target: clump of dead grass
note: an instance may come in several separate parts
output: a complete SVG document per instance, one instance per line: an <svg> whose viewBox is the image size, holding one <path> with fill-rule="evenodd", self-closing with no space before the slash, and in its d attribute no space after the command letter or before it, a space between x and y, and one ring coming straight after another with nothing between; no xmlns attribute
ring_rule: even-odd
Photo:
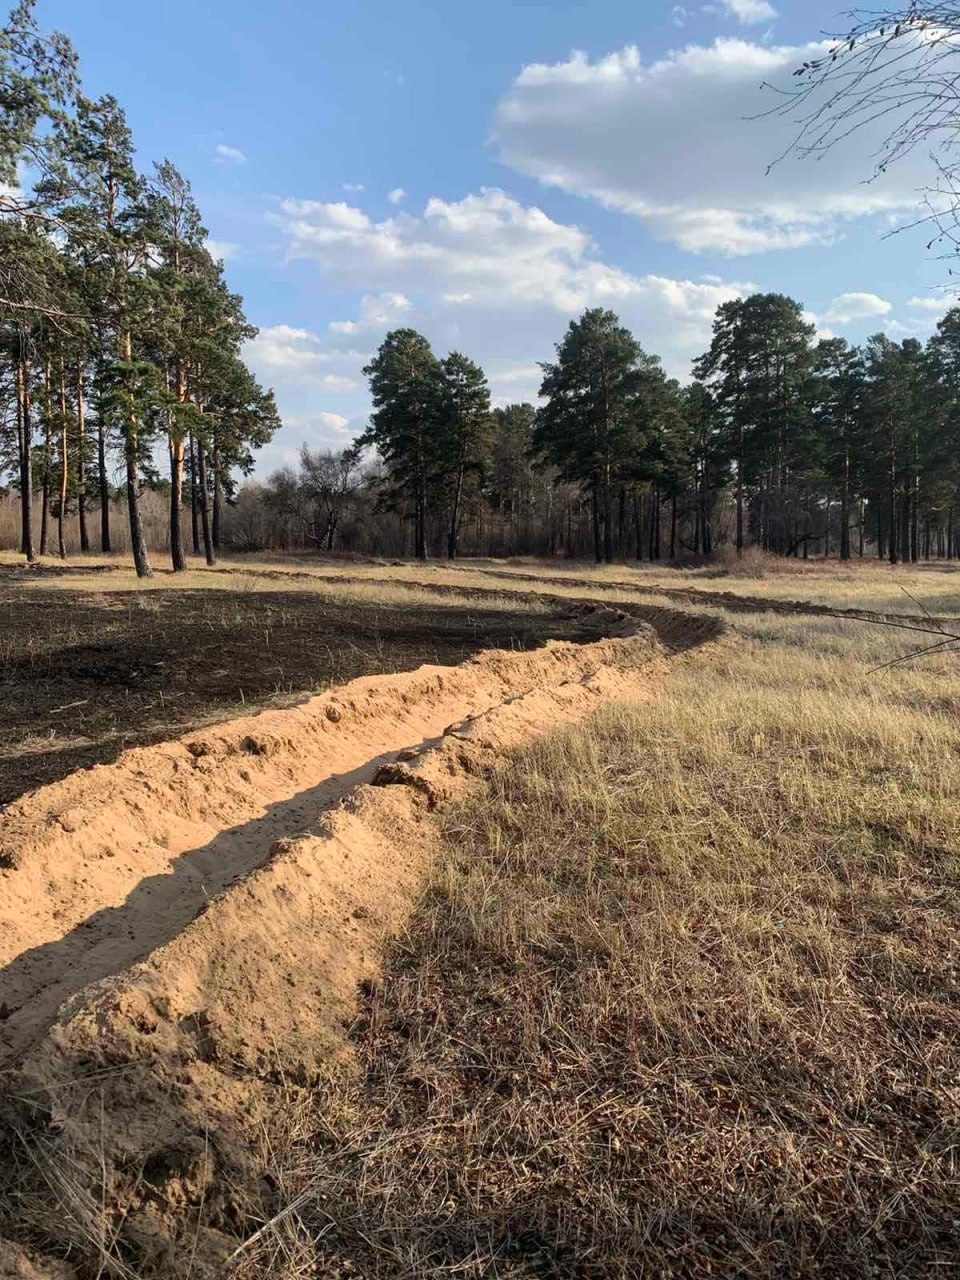
<svg viewBox="0 0 960 1280"><path fill-rule="evenodd" d="M425 1276L926 1276L954 1266L958 1212L957 1135L960 1118L960 863L960 727L936 702L954 677L950 666L871 681L852 651L802 655L811 625L779 620L779 640L795 636L792 654L763 633L743 639L739 681L730 680L731 649L681 666L665 695L650 707L617 707L525 751L449 822L447 852L381 983L367 993L355 1036L362 1072L359 1082L324 1098L314 1157L300 1171L298 1221L314 1238L322 1275Z"/></svg>

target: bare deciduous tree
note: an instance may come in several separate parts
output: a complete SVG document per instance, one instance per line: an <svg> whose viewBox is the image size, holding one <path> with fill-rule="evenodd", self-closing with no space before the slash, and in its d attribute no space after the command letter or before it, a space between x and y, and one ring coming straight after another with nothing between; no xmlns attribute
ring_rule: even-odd
<svg viewBox="0 0 960 1280"><path fill-rule="evenodd" d="M960 3L956 0L912 0L905 4L852 11L850 29L827 38L824 54L795 68L793 87L768 85L780 98L769 114L781 114L796 124L795 132L781 159L790 154L816 158L865 130L880 130L880 140L869 156L869 169L863 180L875 180L913 152L925 148L931 161L931 180L921 193L926 211L911 225L926 224L933 230L928 247L943 246L951 253L960 247L960 37Z"/></svg>

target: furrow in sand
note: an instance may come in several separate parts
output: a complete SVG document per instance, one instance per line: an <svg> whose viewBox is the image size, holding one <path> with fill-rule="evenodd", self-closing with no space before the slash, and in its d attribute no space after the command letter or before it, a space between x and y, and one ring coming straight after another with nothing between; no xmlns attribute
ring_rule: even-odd
<svg viewBox="0 0 960 1280"><path fill-rule="evenodd" d="M0 878L1 933L5 956L0 999L21 1004L6 1020L8 1075L7 1133L14 1147L29 1153L5 1198L17 1202L29 1232L31 1204L54 1192L69 1206L51 1229L50 1214L39 1210L52 1254L84 1253L92 1239L116 1241L116 1255L104 1273L125 1274L122 1258L136 1258L136 1275L221 1276L227 1255L274 1206L264 1196L262 1136L283 1123L294 1095L352 1059L348 1033L359 982L376 975L383 942L406 919L441 839L437 815L516 745L587 714L605 699L650 697L668 666L653 628L621 615L607 620L623 634L587 644L554 643L530 654L487 653L463 665L360 680L293 710L267 712L159 747L144 749L30 796L5 814L0 835L11 864Z"/></svg>
<svg viewBox="0 0 960 1280"><path fill-rule="evenodd" d="M531 654L490 653L455 668L426 666L410 673L364 678L291 709L263 712L167 743L128 752L115 763L84 771L23 798L8 808L0 821L0 1065L15 1060L44 1029L65 999L92 982L125 969L175 936L211 898L264 863L276 841L311 830L326 810L397 754L430 744L452 722L482 712L530 687L555 684L599 660L597 645L554 644ZM610 625L631 630L642 624L610 614Z"/></svg>

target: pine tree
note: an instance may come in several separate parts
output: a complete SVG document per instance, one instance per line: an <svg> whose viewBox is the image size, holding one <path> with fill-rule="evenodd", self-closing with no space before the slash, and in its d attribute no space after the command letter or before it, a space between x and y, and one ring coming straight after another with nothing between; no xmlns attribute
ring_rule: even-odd
<svg viewBox="0 0 960 1280"><path fill-rule="evenodd" d="M184 296L184 343L182 350L187 371L186 387L188 399L178 410L195 443L195 472L191 487L197 495L205 558L210 566L216 562L220 544L220 525L224 489L231 487L230 474L232 467L248 473L252 466L252 451L268 441L280 423L272 393L263 391L240 357L240 346L257 333L243 315L242 300L228 290L221 267L204 248L195 258L198 269L188 276Z"/></svg>
<svg viewBox="0 0 960 1280"><path fill-rule="evenodd" d="M709 385L734 469L736 512L736 549L741 554L746 541L747 506L752 497L756 500L755 520L757 539L768 550L783 551L789 540L785 507L790 485L791 455L800 436L810 431L810 399L813 356L811 341L814 327L805 320L801 304L780 294L760 294L722 304L717 312L710 349L695 363L695 377Z"/></svg>
<svg viewBox="0 0 960 1280"><path fill-rule="evenodd" d="M18 262L17 283L24 288L29 305L0 308L0 343L10 365L14 392L16 427L16 466L21 512L20 549L29 562L35 558L33 527L33 500L37 372L43 367L45 345L54 314L62 312L62 279L59 262L53 245L36 222L0 221L0 257L10 253Z"/></svg>
<svg viewBox="0 0 960 1280"><path fill-rule="evenodd" d="M716 408L710 391L703 383L695 380L683 392L683 407L692 472L690 483L694 516L693 550L695 555L711 556L713 549L716 494L729 480L728 461L721 434Z"/></svg>
<svg viewBox="0 0 960 1280"><path fill-rule="evenodd" d="M212 263L204 245L206 232L188 183L169 159L155 166L154 180L147 196L147 214L151 236L161 256L153 272L160 312L157 359L163 370L166 401L164 412L170 464L170 546L173 571L178 572L187 568L183 544L182 517L186 442L195 419L189 400L188 385L191 357L198 336L194 331L197 310L190 305L197 291L191 288L197 277L212 275Z"/></svg>
<svg viewBox="0 0 960 1280"><path fill-rule="evenodd" d="M473 362L458 352L452 352L441 362L440 423L442 462L449 494L449 520L447 540L448 559L457 557L465 495L465 486L470 479L479 484L489 460L492 431L489 388L483 371Z"/></svg>
<svg viewBox="0 0 960 1280"><path fill-rule="evenodd" d="M0 30L0 236L8 230L44 232L50 224L44 202L36 193L25 192L20 188L21 165L43 179L58 163L56 125L66 119L76 90L76 55L68 39L60 33L42 34L34 17L35 0L20 0ZM56 316L63 310L47 293L31 259L7 251L8 240L0 245L0 312L21 315L29 321L41 314Z"/></svg>
<svg viewBox="0 0 960 1280"><path fill-rule="evenodd" d="M853 506L862 490L867 448L864 421L865 375L862 352L838 337L819 342L816 351L816 383L814 415L827 478L840 495L840 559L851 559L850 526Z"/></svg>
<svg viewBox="0 0 960 1280"><path fill-rule="evenodd" d="M61 130L65 168L58 181L62 221L84 246L85 267L99 305L96 320L102 344L103 365L100 374L101 432L108 422L116 427L123 448L128 514L133 555L138 577L151 576L139 507L141 470L150 458L151 431L162 388L156 368L136 350L141 328L149 325L152 287L148 268L153 247L144 189L133 168L132 142L123 111L113 97L106 96L95 102L81 96L78 100L76 118ZM101 508L105 512L108 494L101 491ZM101 454L107 447L101 438Z"/></svg>
<svg viewBox="0 0 960 1280"><path fill-rule="evenodd" d="M519 554L521 546L528 544L536 497L540 486L534 466L534 452L533 445L536 411L528 402L494 409L491 415L492 429L490 469L487 487L488 499L502 520L506 520L510 531L509 547L512 554ZM549 484L544 493L549 493Z"/></svg>
<svg viewBox="0 0 960 1280"><path fill-rule="evenodd" d="M538 414L533 447L558 469L559 478L585 486L591 498L594 553L597 562L613 560L613 495L627 465L636 463L638 431L642 430L643 410L640 392L650 359L614 313L597 308L586 311L578 321L572 321L562 342L557 345L557 361L544 365L540 395L548 401Z"/></svg>
<svg viewBox="0 0 960 1280"><path fill-rule="evenodd" d="M930 371L934 392L933 403L937 426L935 454L932 460L934 472L931 482L931 499L943 539L943 553L952 558L956 553L955 536L955 522L960 496L960 308L951 308L938 323L936 332L929 341Z"/></svg>
<svg viewBox="0 0 960 1280"><path fill-rule="evenodd" d="M418 560L427 560L427 521L429 496L438 476L443 470L443 444L439 427L442 413L443 383L441 366L424 337L412 329L400 329L387 334L374 358L363 372L369 380L374 409L369 429L361 439L361 444L374 446L388 468L390 500L412 511L415 528L415 555Z"/></svg>

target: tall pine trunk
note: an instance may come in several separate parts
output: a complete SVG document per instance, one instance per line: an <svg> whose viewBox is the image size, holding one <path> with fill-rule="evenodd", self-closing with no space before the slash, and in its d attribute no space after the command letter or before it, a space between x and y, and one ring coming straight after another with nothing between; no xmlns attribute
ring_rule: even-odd
<svg viewBox="0 0 960 1280"><path fill-rule="evenodd" d="M909 563L911 559L911 535L912 525L911 502L912 494L909 479L904 486L900 521L901 541L900 557L903 562Z"/></svg>
<svg viewBox="0 0 960 1280"><path fill-rule="evenodd" d="M106 456L106 433L102 413L98 418L98 476L100 515L100 534L101 552L106 553L112 552L110 524L110 498Z"/></svg>
<svg viewBox="0 0 960 1280"><path fill-rule="evenodd" d="M610 473L609 463L604 474L603 495L603 548L604 560L609 564L613 562L613 538Z"/></svg>
<svg viewBox="0 0 960 1280"><path fill-rule="evenodd" d="M675 491L671 496L671 514L670 537L670 559L672 563L676 558L677 524L677 497Z"/></svg>
<svg viewBox="0 0 960 1280"><path fill-rule="evenodd" d="M213 471L213 491L212 524L211 538L215 559L220 557L221 549L223 490L220 457L218 448L214 446L211 460Z"/></svg>
<svg viewBox="0 0 960 1280"><path fill-rule="evenodd" d="M180 422L176 422L175 429L171 430L169 443L171 478L170 507L170 547L172 568L174 572L182 572L187 568L183 545L182 522L182 508L184 469L184 440L182 435ZM187 396L185 372L182 361L178 359L176 365L176 393L178 406L185 404Z"/></svg>
<svg viewBox="0 0 960 1280"><path fill-rule="evenodd" d="M78 437L77 444L77 494L79 537L81 553L89 553L90 543L86 509L86 476L87 452L83 368L82 361L78 358L75 370L76 416Z"/></svg>
<svg viewBox="0 0 960 1280"><path fill-rule="evenodd" d="M60 476L58 522L57 526L58 538L58 553L61 560L66 560L65 533L65 523L68 492L69 472L68 423L66 385L64 365L61 357L59 369L59 396L61 423L60 442Z"/></svg>
<svg viewBox="0 0 960 1280"><path fill-rule="evenodd" d="M139 501L139 461L136 448L136 440L128 438L125 442L126 489L131 545L135 568L138 578L149 578L152 574L144 538Z"/></svg>
<svg viewBox="0 0 960 1280"><path fill-rule="evenodd" d="M859 560L864 559L865 541L865 518L864 501L862 496L859 502L859 522L858 537L859 541L858 550Z"/></svg>
<svg viewBox="0 0 960 1280"><path fill-rule="evenodd" d="M206 453L202 441L197 441L197 479L199 492L200 518L204 554L207 565L211 567L216 563L212 539L210 513L210 499L208 482Z"/></svg>
<svg viewBox="0 0 960 1280"><path fill-rule="evenodd" d="M898 564L898 547L896 473L896 456L891 427L889 445L889 473L888 477L889 495L889 519L888 546L889 562L893 565Z"/></svg>
<svg viewBox="0 0 960 1280"><path fill-rule="evenodd" d="M47 551L49 523L50 492L51 440L51 395L49 361L45 361L43 379L44 403L43 449L42 462L41 501L41 515L39 553L41 557L45 556Z"/></svg>
<svg viewBox="0 0 960 1280"><path fill-rule="evenodd" d="M32 521L32 433L30 387L30 369L25 347L25 342L21 334L18 357L15 370L18 438L19 472L21 495L21 549L28 563L35 561Z"/></svg>
<svg viewBox="0 0 960 1280"><path fill-rule="evenodd" d="M426 478L423 474L418 474L415 504L415 559L425 562L427 557L426 518Z"/></svg>
<svg viewBox="0 0 960 1280"><path fill-rule="evenodd" d="M699 496L701 539L701 549L704 556L710 556L712 552L712 531L710 521L710 498L709 475L706 461L704 461L701 473Z"/></svg>
<svg viewBox="0 0 960 1280"><path fill-rule="evenodd" d="M139 426L134 389L128 384L126 394L126 416L124 424L124 450L128 515L133 558L138 578L147 578L152 576L144 535L140 508L139 441ZM129 366L132 362L132 342L129 330L123 327L120 334L120 355L123 362Z"/></svg>
<svg viewBox="0 0 960 1280"><path fill-rule="evenodd" d="M840 540L839 554L842 561L849 561L851 557L850 532L850 521L851 517L850 504L851 497L850 488L850 464L849 453L846 453L844 459L844 474L841 495Z"/></svg>
<svg viewBox="0 0 960 1280"><path fill-rule="evenodd" d="M740 392L738 386L735 409L736 417L736 457L735 461L736 477L736 550L738 556L742 555L744 544L744 502L743 479L743 429L741 419Z"/></svg>
<svg viewBox="0 0 960 1280"><path fill-rule="evenodd" d="M459 539L462 497L464 478L464 466L461 460L458 467L453 500L450 524L448 534L448 545L447 549L448 559L454 560L457 556Z"/></svg>
<svg viewBox="0 0 960 1280"><path fill-rule="evenodd" d="M188 437L191 496L191 518L192 550L195 557L200 555L199 499L198 488L197 445L192 431Z"/></svg>
<svg viewBox="0 0 960 1280"><path fill-rule="evenodd" d="M911 540L911 561L916 564L920 558L920 487L919 464L918 460L913 481L912 505Z"/></svg>
<svg viewBox="0 0 960 1280"><path fill-rule="evenodd" d="M182 518L182 494L184 474L185 451L183 439L174 437L170 442L171 487L170 500L170 544L172 568L175 573L183 571L187 568L183 545Z"/></svg>

